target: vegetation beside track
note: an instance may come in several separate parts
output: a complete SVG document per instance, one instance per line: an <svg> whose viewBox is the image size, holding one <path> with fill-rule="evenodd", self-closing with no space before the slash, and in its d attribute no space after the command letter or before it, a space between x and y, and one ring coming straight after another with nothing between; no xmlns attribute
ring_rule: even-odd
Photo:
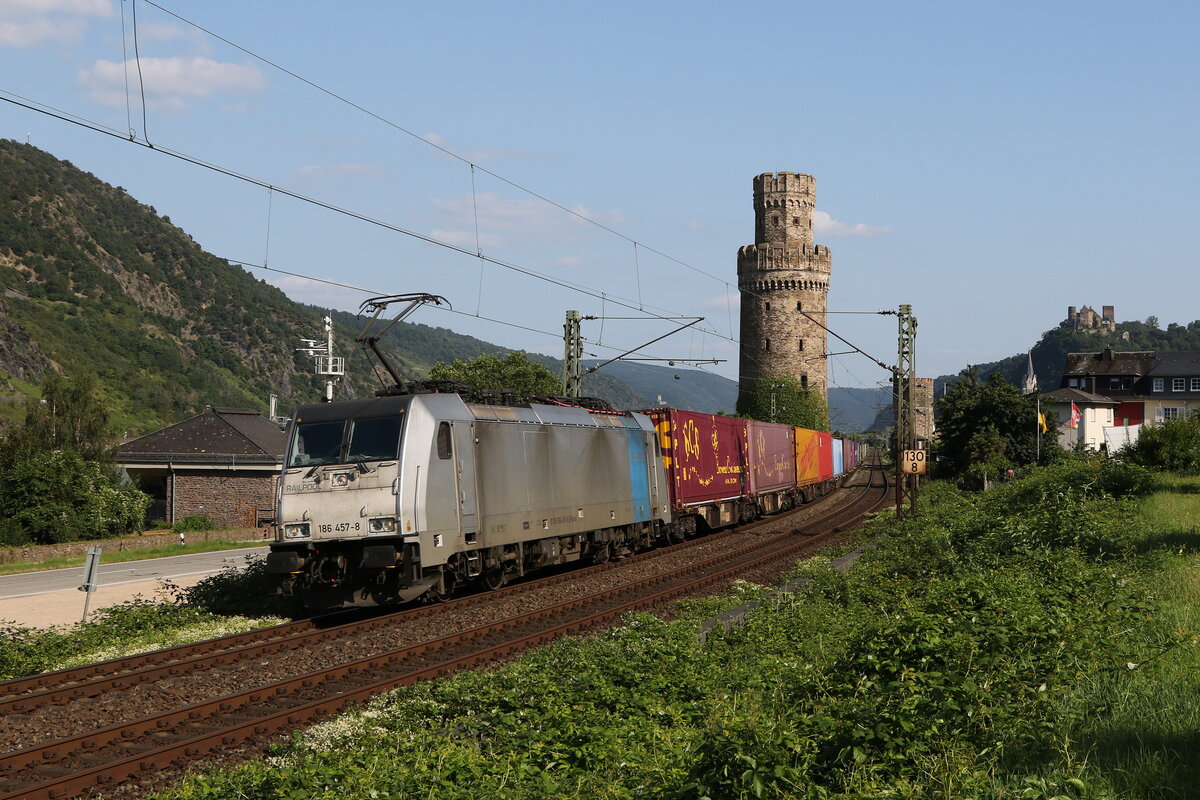
<svg viewBox="0 0 1200 800"><path fill-rule="evenodd" d="M53 629L31 628L0 620L0 680L6 680L237 633L277 624L299 615L301 610L292 599L272 596L270 590L271 577L266 574L264 561L247 559L246 566L227 568L188 587L178 587L165 580L156 599L139 599L95 611L88 621Z"/></svg>
<svg viewBox="0 0 1200 800"><path fill-rule="evenodd" d="M695 623L766 590L744 584L728 597L689 603L672 623L636 615L623 627L592 638L565 640L490 673L465 674L394 693L301 735L266 759L192 778L169 792L171 798L629 797L958 798L972 797L1127 798L1185 797L1199 784L1200 649L1197 645L1200 479L1155 482L1146 470L1075 457L979 496L935 484L922 496L920 517L911 521L876 520L869 535L886 537L845 576L811 561L796 569L812 578L809 590L759 609L744 626L699 644Z"/></svg>

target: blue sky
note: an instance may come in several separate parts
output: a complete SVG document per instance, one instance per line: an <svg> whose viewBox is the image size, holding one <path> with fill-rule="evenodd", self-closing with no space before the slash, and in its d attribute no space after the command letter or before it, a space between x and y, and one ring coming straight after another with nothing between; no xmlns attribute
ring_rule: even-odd
<svg viewBox="0 0 1200 800"><path fill-rule="evenodd" d="M0 136L30 142L151 204L217 256L387 293L426 291L445 295L458 313L424 309L413 318L513 347L560 355L563 311L643 319L583 323L588 352L604 358L671 330L657 315L704 315L705 323L651 346L647 354L680 359L728 359L705 369L736 378L736 250L753 239L751 178L767 171L807 172L817 180L816 241L833 249L829 326L875 359L896 363L896 317L861 314L911 304L918 319L917 366L921 375L941 375L1024 351L1073 306L1115 304L1119 321L1157 315L1163 324L1199 319L1195 249L1200 5L1192 3L686 3L442 2L248 3L229 0L6 0L0 4L0 96L57 109L136 140L105 136L8 103L0 103ZM354 310L367 294L250 267L296 299ZM832 386L873 386L887 374L860 354L829 359ZM281 188L275 192L175 160L143 146L146 141ZM464 250L466 254L296 200L289 191ZM473 257L477 253L585 290L575 291ZM256 58L255 54L361 107L366 113Z"/></svg>

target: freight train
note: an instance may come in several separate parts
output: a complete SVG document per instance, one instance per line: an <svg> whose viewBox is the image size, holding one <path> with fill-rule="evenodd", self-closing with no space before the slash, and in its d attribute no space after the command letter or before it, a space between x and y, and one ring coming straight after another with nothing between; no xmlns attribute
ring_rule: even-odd
<svg viewBox="0 0 1200 800"><path fill-rule="evenodd" d="M547 398L522 405L472 402L457 393L431 391L300 406L289 426L287 451L277 492L276 534L267 559L267 571L279 577L280 593L301 595L310 608L332 608L447 599L468 582L495 588L540 567L576 561L596 563L786 509L829 492L865 455L857 442L790 426L663 408L624 413Z"/></svg>

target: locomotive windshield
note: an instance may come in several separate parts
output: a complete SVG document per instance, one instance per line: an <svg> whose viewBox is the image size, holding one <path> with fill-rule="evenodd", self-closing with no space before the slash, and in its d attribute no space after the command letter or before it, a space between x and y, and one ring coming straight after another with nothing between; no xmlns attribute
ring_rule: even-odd
<svg viewBox="0 0 1200 800"><path fill-rule="evenodd" d="M384 417L380 418L352 420L348 451L347 461L352 462L396 459L401 433L402 417Z"/></svg>
<svg viewBox="0 0 1200 800"><path fill-rule="evenodd" d="M392 459L397 458L402 429L402 417L377 418L304 422L296 424L290 444L288 462L288 468Z"/></svg>
<svg viewBox="0 0 1200 800"><path fill-rule="evenodd" d="M295 427L289 450L288 467L298 467L336 463L339 457L345 424L345 420L299 423Z"/></svg>

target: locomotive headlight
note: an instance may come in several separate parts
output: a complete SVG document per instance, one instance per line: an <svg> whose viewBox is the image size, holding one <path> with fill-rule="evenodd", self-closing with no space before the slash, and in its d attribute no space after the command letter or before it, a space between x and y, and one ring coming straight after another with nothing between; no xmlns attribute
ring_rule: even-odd
<svg viewBox="0 0 1200 800"><path fill-rule="evenodd" d="M283 526L284 538L289 539L307 538L311 536L310 522L286 524Z"/></svg>
<svg viewBox="0 0 1200 800"><path fill-rule="evenodd" d="M394 533L397 529L397 523L395 518L389 517L373 518L369 520L369 533Z"/></svg>
<svg viewBox="0 0 1200 800"><path fill-rule="evenodd" d="M335 487L344 487L348 485L351 479L350 473L339 473L332 476L332 485Z"/></svg>

